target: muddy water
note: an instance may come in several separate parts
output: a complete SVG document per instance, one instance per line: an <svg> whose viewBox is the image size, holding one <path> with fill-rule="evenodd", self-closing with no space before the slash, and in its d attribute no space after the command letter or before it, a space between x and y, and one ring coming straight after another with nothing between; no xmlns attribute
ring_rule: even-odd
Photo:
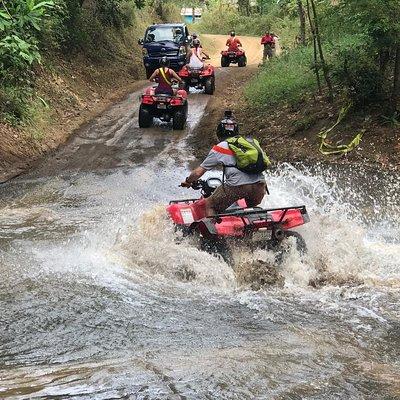
<svg viewBox="0 0 400 400"><path fill-rule="evenodd" d="M172 227L164 217L162 205L172 198L188 197L188 192L176 185L186 174L185 163L188 157L184 141L197 121L191 121L188 132L174 133L165 125L144 132L138 130L129 98L103 117L111 121L107 129L99 119L82 131L61 153L42 165L36 172L11 182L0 189L0 398L28 399L400 399L400 250L399 177L343 168L339 169L284 165L269 174L271 196L264 201L271 206L307 204L312 222L300 230L308 242L309 252L304 260L290 245L279 270L285 284L263 287L256 292L238 281L234 271L221 260L198 250L193 243L175 241ZM242 249L234 255L243 269L248 261L255 258L271 263L274 256L264 250L251 255ZM118 107L132 116L115 124L119 114ZM195 105L201 111L205 104L200 96Z"/></svg>

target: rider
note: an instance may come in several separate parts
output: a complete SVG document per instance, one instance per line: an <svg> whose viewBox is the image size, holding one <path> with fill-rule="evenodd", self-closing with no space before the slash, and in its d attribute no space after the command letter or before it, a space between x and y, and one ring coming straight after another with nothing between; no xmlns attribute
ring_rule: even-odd
<svg viewBox="0 0 400 400"><path fill-rule="evenodd" d="M227 39L226 46L228 46L228 51L230 51L235 52L239 50L239 46L243 46L242 45L240 41L238 37L237 39L235 32L233 31L231 32L230 33L230 37Z"/></svg>
<svg viewBox="0 0 400 400"><path fill-rule="evenodd" d="M192 36L192 43L191 47L193 48L194 47L193 42L193 41L198 40L200 44L199 47L202 48L202 46L199 38L198 37L197 33L193 33Z"/></svg>
<svg viewBox="0 0 400 400"><path fill-rule="evenodd" d="M229 138L240 137L239 132L239 126L232 116L231 111L226 111L224 119L218 124L217 133L219 144L213 147L206 158L200 166L194 169L181 185L188 188L206 172L222 164L224 167L225 183L217 188L211 196L206 199L206 216L212 216L224 211L231 205L241 198L245 199L249 207L253 207L260 204L266 192L266 183L263 173L250 173L244 172L235 167L236 163L235 153L231 150L228 142ZM251 137L246 137L246 140L253 141Z"/></svg>
<svg viewBox="0 0 400 400"><path fill-rule="evenodd" d="M207 59L209 59L209 57L202 49L200 42L200 40L196 38L192 41L192 45L191 52L188 53L187 62L189 67L196 68L202 68L204 65L203 60L203 56Z"/></svg>
<svg viewBox="0 0 400 400"><path fill-rule="evenodd" d="M153 81L157 79L158 85L155 90L155 94L163 94L174 95L174 91L172 87L172 81L175 80L181 83L183 82L181 78L176 74L176 72L169 68L170 63L168 58L165 56L159 60L160 68L156 69L148 80Z"/></svg>
<svg viewBox="0 0 400 400"><path fill-rule="evenodd" d="M261 43L264 47L263 54L263 59L272 58L274 54L274 50L276 45L276 35L267 31L261 39Z"/></svg>

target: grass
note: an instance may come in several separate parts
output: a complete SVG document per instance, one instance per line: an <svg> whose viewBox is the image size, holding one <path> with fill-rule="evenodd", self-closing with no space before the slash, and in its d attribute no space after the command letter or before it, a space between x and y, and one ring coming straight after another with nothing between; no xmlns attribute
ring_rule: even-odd
<svg viewBox="0 0 400 400"><path fill-rule="evenodd" d="M234 29L238 35L247 36L260 36L268 30L272 31L280 37L281 46L286 48L293 47L298 30L298 25L297 21L289 16L283 16L279 14L279 6L272 7L267 14L246 16L239 15L237 11L228 6L220 5L209 10L204 13L200 21L192 26L192 31L198 31L203 33L220 34L227 34Z"/></svg>
<svg viewBox="0 0 400 400"><path fill-rule="evenodd" d="M277 57L268 62L263 66L261 71L248 85L245 90L245 97L248 103L253 107L261 109L283 103L292 104L300 102L306 94L315 91L316 87L315 78L311 69L312 52L312 48L297 48L279 57Z"/></svg>

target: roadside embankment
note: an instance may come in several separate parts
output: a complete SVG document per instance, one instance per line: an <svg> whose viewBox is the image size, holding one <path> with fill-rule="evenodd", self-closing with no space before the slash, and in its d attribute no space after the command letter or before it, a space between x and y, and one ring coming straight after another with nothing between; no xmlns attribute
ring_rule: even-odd
<svg viewBox="0 0 400 400"><path fill-rule="evenodd" d="M0 129L2 139L0 143L0 183L27 170L34 162L45 154L56 149L67 140L79 126L89 121L119 99L136 88L140 80L144 78L141 49L137 42L147 26L157 20L157 16L149 9L135 11L134 23L120 30L110 27L105 27L100 31L93 31L96 27L100 29L99 21L86 21L87 27L80 26L82 30L76 33L84 43L69 51L54 50L48 46L42 50L42 62L34 68L30 75L30 87L28 96L21 96L19 86L10 85L0 89L0 108L1 112ZM82 16L81 24L85 22Z"/></svg>

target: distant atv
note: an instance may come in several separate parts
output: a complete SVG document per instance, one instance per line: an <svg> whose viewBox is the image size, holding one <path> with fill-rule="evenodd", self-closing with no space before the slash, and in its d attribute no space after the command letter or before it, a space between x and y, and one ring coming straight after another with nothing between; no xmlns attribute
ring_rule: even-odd
<svg viewBox="0 0 400 400"><path fill-rule="evenodd" d="M229 67L230 64L238 64L239 67L245 67L247 64L247 58L243 49L239 49L235 51L229 51L227 50L221 51L221 67Z"/></svg>
<svg viewBox="0 0 400 400"><path fill-rule="evenodd" d="M187 65L182 68L178 74L184 82L184 88L188 93L190 87L195 87L199 89L203 89L206 94L212 95L215 90L215 71L214 67L210 64L200 68L194 68Z"/></svg>
<svg viewBox="0 0 400 400"><path fill-rule="evenodd" d="M172 96L167 94L155 94L155 87L148 87L141 97L141 102L139 110L139 128L147 128L151 126L155 117L165 122L169 122L172 120L173 129L178 130L184 129L186 123L188 110L187 92L184 90L177 90L175 95Z"/></svg>

